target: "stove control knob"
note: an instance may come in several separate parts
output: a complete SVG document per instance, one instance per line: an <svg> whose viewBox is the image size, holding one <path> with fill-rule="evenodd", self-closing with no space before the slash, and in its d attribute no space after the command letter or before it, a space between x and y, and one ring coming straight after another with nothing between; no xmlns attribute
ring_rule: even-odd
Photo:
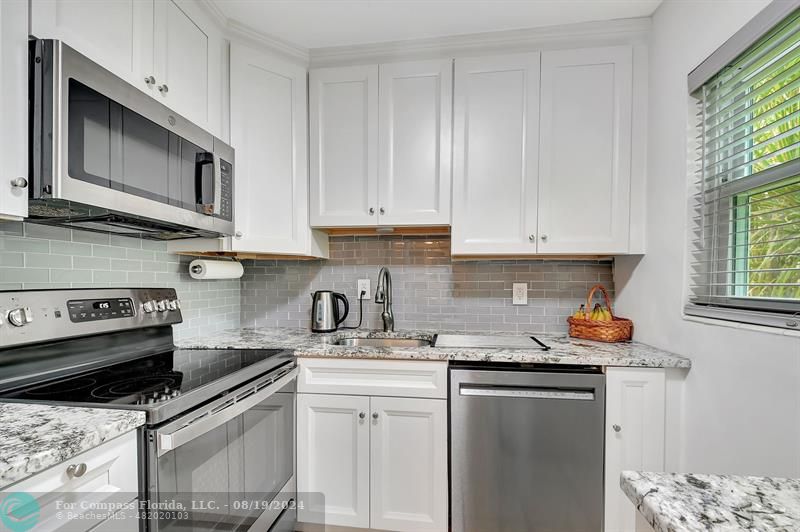
<svg viewBox="0 0 800 532"><path fill-rule="evenodd" d="M159 312L165 312L167 309L167 300L161 300L156 303L156 307Z"/></svg>
<svg viewBox="0 0 800 532"><path fill-rule="evenodd" d="M31 309L28 307L20 307L22 308L17 308L10 311L7 316L8 320L13 326L20 327L27 325L33 321L33 317Z"/></svg>
<svg viewBox="0 0 800 532"><path fill-rule="evenodd" d="M176 309L179 310L181 309L181 305L179 300L177 299L175 299L174 302Z"/></svg>
<svg viewBox="0 0 800 532"><path fill-rule="evenodd" d="M155 302L151 300L150 300L143 303L143 309L145 313L152 313L155 309Z"/></svg>
<svg viewBox="0 0 800 532"><path fill-rule="evenodd" d="M171 300L167 302L167 306L170 311L174 311L178 309L178 307L177 300Z"/></svg>
<svg viewBox="0 0 800 532"><path fill-rule="evenodd" d="M180 395L180 391L176 389L171 391L171 397L177 397Z"/></svg>

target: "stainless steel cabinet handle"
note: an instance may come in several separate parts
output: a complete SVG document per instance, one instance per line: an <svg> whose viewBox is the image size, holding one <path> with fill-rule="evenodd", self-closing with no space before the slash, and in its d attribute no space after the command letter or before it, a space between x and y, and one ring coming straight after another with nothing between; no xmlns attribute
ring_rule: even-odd
<svg viewBox="0 0 800 532"><path fill-rule="evenodd" d="M375 213L375 209L372 207L370 207L368 213L369 211L369 215L374 215Z"/></svg>
<svg viewBox="0 0 800 532"><path fill-rule="evenodd" d="M87 466L84 462L79 464L71 464L67 469L66 473L70 478L75 477L81 477L87 472Z"/></svg>
<svg viewBox="0 0 800 532"><path fill-rule="evenodd" d="M530 234L529 237L529 241L534 242L536 239L536 235L534 234Z"/></svg>
<svg viewBox="0 0 800 532"><path fill-rule="evenodd" d="M618 433L621 432L621 426L617 424L613 424L615 425L612 425L613 430Z"/></svg>
<svg viewBox="0 0 800 532"><path fill-rule="evenodd" d="M359 414L359 418L363 420L366 416L365 412L360 412Z"/></svg>
<svg viewBox="0 0 800 532"><path fill-rule="evenodd" d="M385 209L382 207L380 207L379 212L379 214L384 215L385 213Z"/></svg>
<svg viewBox="0 0 800 532"><path fill-rule="evenodd" d="M372 417L374 420L378 420L379 416L380 415L376 412L375 411L372 415Z"/></svg>
<svg viewBox="0 0 800 532"><path fill-rule="evenodd" d="M165 84L158 86L158 90L163 94L166 94L168 91L169 90L167 85Z"/></svg>
<svg viewBox="0 0 800 532"><path fill-rule="evenodd" d="M548 239L548 235L546 234L542 234L540 238L543 242L546 242Z"/></svg>
<svg viewBox="0 0 800 532"><path fill-rule="evenodd" d="M151 75L144 78L144 82L148 85L152 85L156 83L156 82L155 78Z"/></svg>
<svg viewBox="0 0 800 532"><path fill-rule="evenodd" d="M10 181L11 186L17 188L26 188L28 185L28 181L26 178L22 177L18 177L13 179Z"/></svg>

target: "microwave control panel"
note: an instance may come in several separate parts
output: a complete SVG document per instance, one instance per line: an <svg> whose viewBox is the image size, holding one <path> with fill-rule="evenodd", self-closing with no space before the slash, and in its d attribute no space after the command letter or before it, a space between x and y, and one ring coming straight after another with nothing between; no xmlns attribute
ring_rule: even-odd
<svg viewBox="0 0 800 532"><path fill-rule="evenodd" d="M220 210L219 217L232 222L233 216L232 208L233 202L233 169L232 164L220 158L220 175L221 189Z"/></svg>

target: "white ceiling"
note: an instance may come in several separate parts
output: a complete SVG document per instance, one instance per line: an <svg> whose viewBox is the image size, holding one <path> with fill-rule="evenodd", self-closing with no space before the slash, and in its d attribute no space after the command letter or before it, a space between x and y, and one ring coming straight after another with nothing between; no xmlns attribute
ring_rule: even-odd
<svg viewBox="0 0 800 532"><path fill-rule="evenodd" d="M662 0L208 0L214 3L225 16L262 33L305 48L313 48L404 40L595 21L646 16L650 16Z"/></svg>

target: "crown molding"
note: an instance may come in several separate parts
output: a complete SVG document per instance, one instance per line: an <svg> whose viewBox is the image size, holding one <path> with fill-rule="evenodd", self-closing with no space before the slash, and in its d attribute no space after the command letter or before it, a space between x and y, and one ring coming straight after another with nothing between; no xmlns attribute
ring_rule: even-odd
<svg viewBox="0 0 800 532"><path fill-rule="evenodd" d="M287 56L291 59L308 64L310 57L308 49L281 39L270 36L236 20L227 17L214 0L198 0L198 2L223 30L229 40L243 40L260 47L264 47Z"/></svg>
<svg viewBox="0 0 800 532"><path fill-rule="evenodd" d="M639 17L534 28L479 33L412 40L308 49L311 66L329 66L333 65L411 59L481 55L493 53L584 46L591 44L630 42L647 39L651 25L651 17Z"/></svg>

